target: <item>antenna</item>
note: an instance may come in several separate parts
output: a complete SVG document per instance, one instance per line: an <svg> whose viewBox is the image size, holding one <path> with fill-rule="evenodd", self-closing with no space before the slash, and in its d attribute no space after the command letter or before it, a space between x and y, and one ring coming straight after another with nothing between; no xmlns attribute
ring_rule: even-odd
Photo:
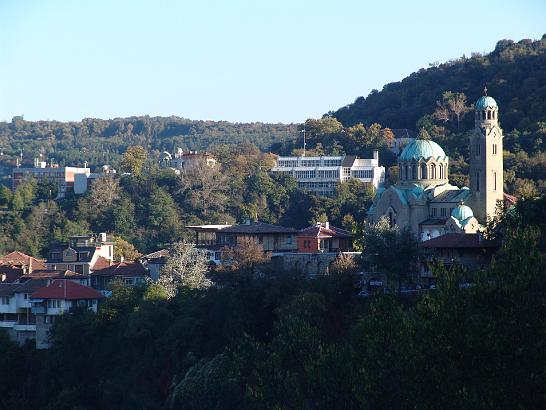
<svg viewBox="0 0 546 410"><path fill-rule="evenodd" d="M303 133L303 152L302 156L305 156L306 144L306 132L305 125L304 123L304 128L299 132Z"/></svg>

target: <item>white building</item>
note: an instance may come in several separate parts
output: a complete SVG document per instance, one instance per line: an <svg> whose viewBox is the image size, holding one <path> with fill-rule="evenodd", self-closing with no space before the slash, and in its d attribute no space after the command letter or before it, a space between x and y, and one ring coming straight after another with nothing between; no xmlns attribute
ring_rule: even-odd
<svg viewBox="0 0 546 410"><path fill-rule="evenodd" d="M352 155L338 156L323 156L309 157L305 156L291 157L278 157L276 164L271 171L277 173L281 173L292 175L298 182L299 188L307 190L323 196L332 196L337 185L341 182L345 182L352 178L357 179L363 182L373 184L376 189L383 183L385 176L385 167L379 166L378 151L374 151L373 159L363 159Z"/></svg>
<svg viewBox="0 0 546 410"><path fill-rule="evenodd" d="M160 154L159 161L159 166L162 168L171 168L178 174L180 171L194 168L202 162L205 162L207 166L214 167L217 163L216 159L209 152L188 151L184 151L179 147L176 152L172 155L169 152L165 151Z"/></svg>
<svg viewBox="0 0 546 410"><path fill-rule="evenodd" d="M59 167L57 164L49 165L45 162L35 159L35 163L33 168L29 168L17 167L12 170L12 187L14 191L25 179L30 178L36 179L38 181L53 181L57 183L58 189L57 199L65 196L67 192L73 190L75 179L75 175L80 174L85 174L86 178L90 173L90 168L85 167L81 168L77 167Z"/></svg>

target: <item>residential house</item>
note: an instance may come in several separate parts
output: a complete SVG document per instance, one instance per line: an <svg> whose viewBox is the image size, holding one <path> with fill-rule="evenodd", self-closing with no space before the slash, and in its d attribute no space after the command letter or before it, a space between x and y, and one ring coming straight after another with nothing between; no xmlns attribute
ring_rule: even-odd
<svg viewBox="0 0 546 410"><path fill-rule="evenodd" d="M318 223L302 230L297 235L297 242L298 252L304 253L325 252L348 252L352 251L352 246L353 234L350 232L336 227L330 226L328 222L324 223Z"/></svg>
<svg viewBox="0 0 546 410"><path fill-rule="evenodd" d="M217 244L221 246L226 246L230 247L242 243L247 240L251 240L262 245L265 252L279 253L286 252L295 252L297 248L296 236L298 232L296 229L259 222L248 222L244 224L231 226L218 230L216 233Z"/></svg>
<svg viewBox="0 0 546 410"><path fill-rule="evenodd" d="M138 261L126 261L122 262L116 263L108 267L102 269L94 270L91 275L92 288L102 291L107 290L109 283L116 279L122 280L125 285L132 286L145 283L146 279L149 275L147 269Z"/></svg>
<svg viewBox="0 0 546 410"><path fill-rule="evenodd" d="M110 266L113 262L113 242L108 239L105 233L97 235L87 235L70 237L67 245L52 247L49 252L48 258L45 263L48 269L57 270L69 270L86 275L90 275L92 271L104 268Z"/></svg>
<svg viewBox="0 0 546 410"><path fill-rule="evenodd" d="M232 225L223 224L225 225L195 225L185 227L195 232L194 242L198 251L204 254L208 262L214 265L218 265L222 264L221 248L226 245L221 243L218 234L223 229L231 227Z"/></svg>
<svg viewBox="0 0 546 410"><path fill-rule="evenodd" d="M207 152L189 151L184 151L179 147L176 152L172 156L169 152L165 151L160 154L159 161L159 166L162 168L171 168L178 174L183 170L188 170L196 167L200 162L204 162L207 166L212 167L216 166L217 162L213 155Z"/></svg>
<svg viewBox="0 0 546 410"><path fill-rule="evenodd" d="M421 265L421 281L425 286L435 284L435 278L430 270L430 262L435 261L440 263L447 267L458 265L465 267L472 273L489 265L493 256L500 247L500 242L497 240L487 240L479 233L466 234L458 233L448 233L443 235L420 243L419 247L424 251L425 255Z"/></svg>
<svg viewBox="0 0 546 410"><path fill-rule="evenodd" d="M99 302L104 296L96 290L84 285L79 284L67 279L54 279L44 286L33 292L30 296L31 311L35 316L36 342L36 348L41 349L50 347L50 329L56 318L61 315L76 307L86 308L94 312L97 311Z"/></svg>
<svg viewBox="0 0 546 410"><path fill-rule="evenodd" d="M142 265L147 271L152 280L157 280L161 269L164 265L169 254L169 250L163 249L158 251L151 253L141 257L139 261Z"/></svg>

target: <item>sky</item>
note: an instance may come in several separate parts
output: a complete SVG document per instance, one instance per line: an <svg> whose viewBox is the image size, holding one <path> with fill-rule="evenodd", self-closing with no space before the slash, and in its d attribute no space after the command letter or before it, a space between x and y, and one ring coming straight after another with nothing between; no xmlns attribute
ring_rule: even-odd
<svg viewBox="0 0 546 410"><path fill-rule="evenodd" d="M308 118L317 118L393 81L397 81L435 61L444 61L477 52L490 52L499 39L540 39L546 31L546 0L496 1L459 0L455 1L281 0L270 1L250 0L149 1L129 0L56 1L50 0L0 0L0 121L10 121L14 115L24 115L25 120L48 120L77 121L83 118L112 118L139 115L178 116L198 120L224 120L236 122L302 122Z"/></svg>

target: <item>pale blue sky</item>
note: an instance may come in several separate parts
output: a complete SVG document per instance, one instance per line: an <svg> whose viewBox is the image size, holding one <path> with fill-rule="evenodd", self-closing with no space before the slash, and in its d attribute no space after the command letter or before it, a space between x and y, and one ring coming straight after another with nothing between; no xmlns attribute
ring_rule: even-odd
<svg viewBox="0 0 546 410"><path fill-rule="evenodd" d="M11 120L11 116L24 114L25 119L79 120L86 117L110 118L144 114L230 121L299 122L345 105L374 88L381 89L385 83L399 80L429 63L492 50L498 39L540 38L546 31L546 2L542 0L498 1L357 1L240 0L162 1L105 1L0 0L0 120Z"/></svg>

